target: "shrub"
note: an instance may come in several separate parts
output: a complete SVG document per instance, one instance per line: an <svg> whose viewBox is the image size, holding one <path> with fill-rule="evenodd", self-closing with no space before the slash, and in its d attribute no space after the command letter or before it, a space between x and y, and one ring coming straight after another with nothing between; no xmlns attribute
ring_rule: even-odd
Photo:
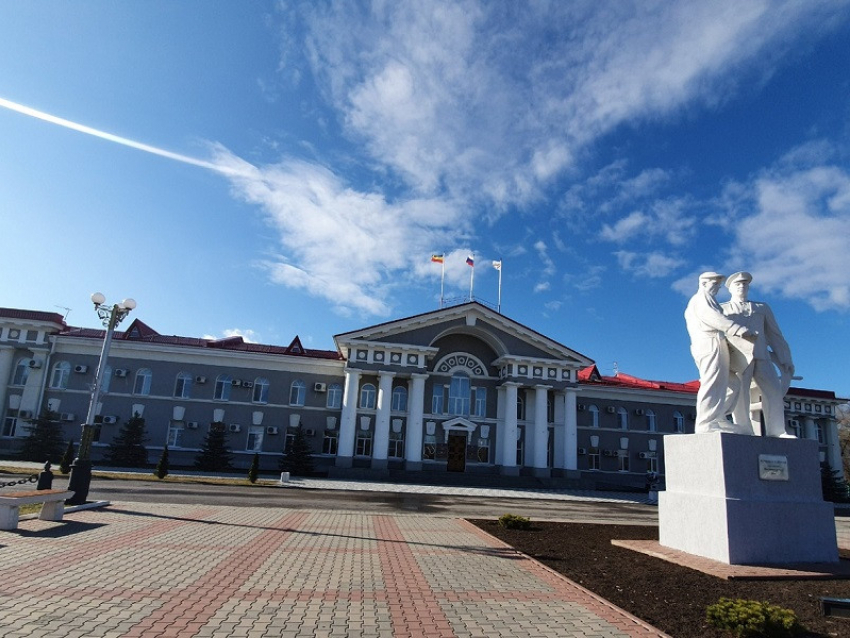
<svg viewBox="0 0 850 638"><path fill-rule="evenodd" d="M498 519L499 526L509 529L527 530L531 528L531 523L530 519L517 515L509 514L505 514Z"/></svg>
<svg viewBox="0 0 850 638"><path fill-rule="evenodd" d="M169 471L169 456L168 447L167 445L163 447L163 451L156 467L154 473L159 479L163 479L168 475Z"/></svg>
<svg viewBox="0 0 850 638"><path fill-rule="evenodd" d="M257 481L259 474L259 454L255 452L248 474L248 478L249 482L253 484Z"/></svg>
<svg viewBox="0 0 850 638"><path fill-rule="evenodd" d="M798 634L801 628L793 611L763 602L741 599L735 599L721 598L718 603L708 606L706 613L706 620L713 626L729 631L740 638L753 638L757 637L776 638L792 637Z"/></svg>

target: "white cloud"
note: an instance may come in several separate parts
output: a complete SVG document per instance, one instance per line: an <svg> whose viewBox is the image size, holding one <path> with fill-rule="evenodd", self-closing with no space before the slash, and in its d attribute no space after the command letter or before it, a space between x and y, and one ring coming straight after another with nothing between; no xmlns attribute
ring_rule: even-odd
<svg viewBox="0 0 850 638"><path fill-rule="evenodd" d="M616 251L615 254L622 269L637 277L659 278L668 276L673 271L686 263L680 259L668 256L658 252L640 253L625 251Z"/></svg>
<svg viewBox="0 0 850 638"><path fill-rule="evenodd" d="M226 329L222 331L222 336L217 336L206 334L202 337L205 339L216 340L223 338L240 337L247 343L259 343L259 338L256 332L250 329L243 329L233 328L231 329Z"/></svg>
<svg viewBox="0 0 850 638"><path fill-rule="evenodd" d="M600 236L603 240L621 243L631 241L640 236L644 236L653 239L659 238L675 246L681 246L691 239L695 233L696 221L689 211L691 204L687 199L675 199L657 200L648 205L648 212L640 211L634 211L612 225L604 224L601 231Z"/></svg>

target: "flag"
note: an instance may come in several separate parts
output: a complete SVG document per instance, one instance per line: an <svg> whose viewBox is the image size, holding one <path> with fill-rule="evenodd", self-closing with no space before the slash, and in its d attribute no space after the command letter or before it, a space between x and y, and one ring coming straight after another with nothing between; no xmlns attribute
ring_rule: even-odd
<svg viewBox="0 0 850 638"><path fill-rule="evenodd" d="M467 265L474 267L474 260L472 255L469 255L466 260Z"/></svg>
<svg viewBox="0 0 850 638"><path fill-rule="evenodd" d="M502 264L501 260L497 260L499 261L493 261L492 264L493 268L499 271L501 271Z"/></svg>
<svg viewBox="0 0 850 638"><path fill-rule="evenodd" d="M432 254L431 258L431 262L440 263L442 264L444 261L444 255L442 254Z"/></svg>

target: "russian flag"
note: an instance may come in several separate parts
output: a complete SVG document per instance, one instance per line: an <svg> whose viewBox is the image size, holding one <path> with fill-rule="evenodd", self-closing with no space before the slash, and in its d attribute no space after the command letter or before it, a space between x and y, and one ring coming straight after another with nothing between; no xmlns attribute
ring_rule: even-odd
<svg viewBox="0 0 850 638"><path fill-rule="evenodd" d="M466 263L471 267L474 267L474 261L473 256L469 255L466 259Z"/></svg>

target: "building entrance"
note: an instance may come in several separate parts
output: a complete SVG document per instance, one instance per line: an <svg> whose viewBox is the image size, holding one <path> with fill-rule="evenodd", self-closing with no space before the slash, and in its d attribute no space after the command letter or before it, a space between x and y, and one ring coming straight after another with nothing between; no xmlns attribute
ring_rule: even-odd
<svg viewBox="0 0 850 638"><path fill-rule="evenodd" d="M448 450L447 471L454 472L464 472L466 460L466 448L467 438L466 434L450 434L448 438Z"/></svg>

